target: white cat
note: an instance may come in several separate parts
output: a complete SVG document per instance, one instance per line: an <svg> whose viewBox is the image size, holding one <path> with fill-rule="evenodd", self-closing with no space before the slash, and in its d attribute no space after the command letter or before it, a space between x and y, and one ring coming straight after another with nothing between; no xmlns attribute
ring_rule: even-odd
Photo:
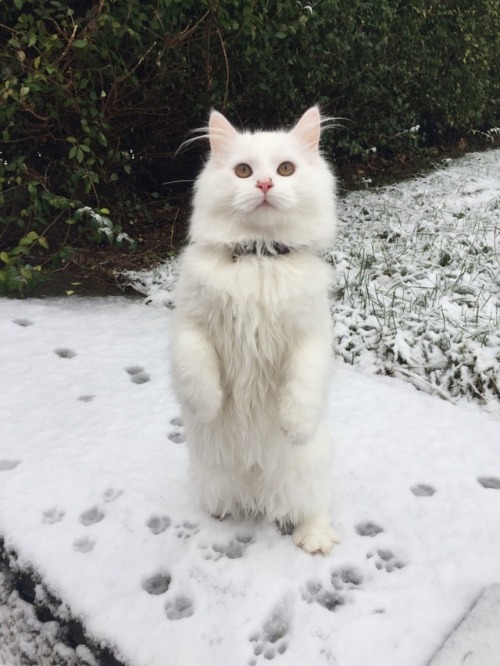
<svg viewBox="0 0 500 666"><path fill-rule="evenodd" d="M330 525L330 441L322 419L331 368L331 320L328 301L329 269L315 254L332 243L336 222L334 177L319 150L321 119L317 106L309 109L291 131L239 132L220 113L213 111L208 125L211 155L196 183L190 231L190 243L184 253L177 290L172 357L174 383L182 408L188 443L193 484L204 508L215 517L238 513L262 515L284 526L291 523L295 528L292 539L310 553L328 553L338 540Z"/></svg>

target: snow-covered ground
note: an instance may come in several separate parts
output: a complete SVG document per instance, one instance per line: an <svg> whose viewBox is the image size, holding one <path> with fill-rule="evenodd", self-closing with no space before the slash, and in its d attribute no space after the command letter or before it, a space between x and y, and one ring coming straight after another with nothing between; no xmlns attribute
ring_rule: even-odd
<svg viewBox="0 0 500 666"><path fill-rule="evenodd" d="M338 362L332 381L327 418L336 450L332 468L333 522L343 541L328 557L311 557L297 548L272 525L258 522L215 521L197 510L186 481L187 453L177 405L169 386L168 349L171 310L125 299L80 299L74 296L57 300L0 301L0 363L3 389L0 404L0 535L11 554L11 567L30 572L38 580L37 599L65 622L72 616L84 624L90 642L110 648L119 660L131 666L260 665L272 660L281 665L351 666L389 664L420 666L426 665L486 586L500 582L500 422L497 414L462 400L456 405L427 394L398 379L373 375L379 353L359 349L359 367ZM86 646L70 652L59 640L55 623L40 626L0 572L0 665L47 663L47 650L53 650L53 664L93 663ZM492 211L491 241L497 244L498 220L491 199L499 196L500 185L492 174L489 195L470 195L476 211ZM485 347L497 373L500 342L493 330ZM499 152L464 158L478 180L481 161ZM175 269L169 277L144 277L143 282L173 284ZM340 330L351 330L342 306L338 307ZM32 628L19 637L12 618ZM342 227L337 253L344 252L347 229ZM168 300L164 293L155 295L150 287L151 300ZM498 293L482 308L491 308ZM338 334L342 358L346 349ZM357 231L352 247L361 243Z"/></svg>

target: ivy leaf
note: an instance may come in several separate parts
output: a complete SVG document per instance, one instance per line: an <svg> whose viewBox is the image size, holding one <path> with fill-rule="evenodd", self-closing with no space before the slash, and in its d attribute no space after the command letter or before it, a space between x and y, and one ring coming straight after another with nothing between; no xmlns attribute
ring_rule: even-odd
<svg viewBox="0 0 500 666"><path fill-rule="evenodd" d="M88 45L87 40L83 39L78 39L74 41L72 45L73 46L76 48L84 48Z"/></svg>

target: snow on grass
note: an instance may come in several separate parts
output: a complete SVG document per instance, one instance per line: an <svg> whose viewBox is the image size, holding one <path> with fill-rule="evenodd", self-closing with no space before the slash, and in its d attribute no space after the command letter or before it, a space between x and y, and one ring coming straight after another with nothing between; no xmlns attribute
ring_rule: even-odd
<svg viewBox="0 0 500 666"><path fill-rule="evenodd" d="M341 203L341 225L336 245L326 258L335 266L335 285L332 307L336 322L336 345L338 352L347 363L359 364L382 373L408 378L420 388L432 387L449 399L464 396L499 405L500 391L500 150L465 157L447 169L391 187L374 191L350 193Z"/></svg>
<svg viewBox="0 0 500 666"><path fill-rule="evenodd" d="M493 410L500 410L500 149L469 155L427 176L372 191L354 192L341 198L339 209L340 224L336 244L324 257L335 267L332 309L336 324L336 351L345 361L379 373L398 376L411 381L419 388L435 392L451 400L465 396L489 404ZM171 301L179 264L175 260L148 272L127 274L123 278L152 302Z"/></svg>

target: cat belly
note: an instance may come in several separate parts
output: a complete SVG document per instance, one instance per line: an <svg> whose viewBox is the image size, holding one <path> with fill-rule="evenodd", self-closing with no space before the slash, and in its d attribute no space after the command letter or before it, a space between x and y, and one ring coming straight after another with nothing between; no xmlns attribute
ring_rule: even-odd
<svg viewBox="0 0 500 666"><path fill-rule="evenodd" d="M292 445L278 428L270 429L265 433L260 429L250 429L239 435L223 417L215 422L205 425L186 423L190 455L191 477L195 491L204 509L214 516L220 516L242 512L248 514L261 514L270 519L297 524L304 516L313 515L329 506L329 493L330 441L322 423L309 443L299 446Z"/></svg>

